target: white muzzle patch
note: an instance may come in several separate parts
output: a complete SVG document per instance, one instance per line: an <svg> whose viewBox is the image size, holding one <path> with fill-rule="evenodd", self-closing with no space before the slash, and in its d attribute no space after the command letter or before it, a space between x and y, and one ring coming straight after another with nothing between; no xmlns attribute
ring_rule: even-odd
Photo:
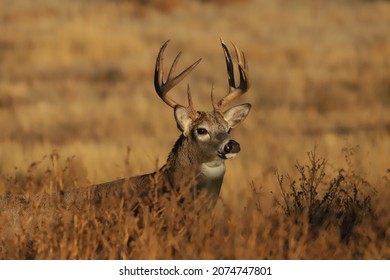
<svg viewBox="0 0 390 280"><path fill-rule="evenodd" d="M237 156L237 153L226 153L228 154L224 154L225 159L231 159Z"/></svg>

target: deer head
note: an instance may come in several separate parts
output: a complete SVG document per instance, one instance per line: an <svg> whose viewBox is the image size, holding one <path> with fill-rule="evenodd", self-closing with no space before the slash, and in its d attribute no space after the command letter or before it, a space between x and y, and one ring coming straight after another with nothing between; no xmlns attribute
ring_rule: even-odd
<svg viewBox="0 0 390 280"><path fill-rule="evenodd" d="M212 163L231 158L235 156L240 150L240 146L235 140L231 139L230 133L231 129L235 127L244 120L250 111L251 105L247 103L228 108L228 105L245 93L249 89L248 72L248 65L244 54L233 44L237 60L239 75L239 81L237 86L234 75L234 65L227 47L225 43L221 40L223 50L227 68L229 88L228 92L222 99L215 103L213 99L213 92L211 96L213 110L210 112L198 111L194 109L189 86L187 88L188 106L178 104L166 94L196 67L200 63L201 58L188 67L178 75L174 76L175 69L181 54L181 52L175 57L165 82L163 78L163 53L169 41L165 42L159 52L156 63L154 83L157 94L165 103L174 109L174 115L177 125L186 141L190 144L191 150L187 152L192 156L191 161L199 163Z"/></svg>

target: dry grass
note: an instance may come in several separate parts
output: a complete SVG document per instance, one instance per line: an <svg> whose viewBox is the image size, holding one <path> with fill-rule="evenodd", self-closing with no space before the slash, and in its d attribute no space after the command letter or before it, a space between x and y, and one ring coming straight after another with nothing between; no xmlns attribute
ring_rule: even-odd
<svg viewBox="0 0 390 280"><path fill-rule="evenodd" d="M297 2L254 0L218 6L220 1L66 1L17 1L0 2L0 193L7 194L10 203L19 193L32 202L10 207L8 203L0 205L2 226L0 230L0 258L82 259L151 258L253 258L386 259L390 257L389 221L390 116L388 112L390 104L390 3L386 1L303 1ZM163 163L178 134L171 111L154 94L152 79L154 59L158 49L167 38L173 39L166 53L167 61L180 50L184 51L180 65L185 65L202 56L203 61L189 79L197 107L202 110L210 108L209 93L213 82L216 95L221 96L226 89L226 77L222 52L218 43L219 37L235 42L249 57L252 88L245 98L254 108L245 123L233 133L243 148L239 156L228 163L220 203L213 213L204 213L195 202L191 209L182 209L169 200L163 214L145 211L145 228L139 229L124 200L108 197L101 208L88 201L65 206L60 195L49 201L31 198L38 194L78 188L94 183L150 172ZM185 83L173 93L179 101L184 101ZM315 149L307 160L307 153Z"/></svg>
<svg viewBox="0 0 390 280"><path fill-rule="evenodd" d="M375 189L352 169L340 170L336 178L331 177L325 159L318 158L314 151L308 154L308 164L296 164L299 174L297 179L288 177L287 184L283 176L278 176L283 201L275 200L280 207L267 214L263 211L258 188L253 186L251 199L241 205L241 211L232 208L228 201L221 201L220 210L211 210L202 199L192 200L190 194L183 191L178 194L173 193L154 201L158 207L141 207L142 215L135 214L132 208L134 197L109 192L102 195L93 188L75 188L74 181L64 182L73 177L67 168L59 175L50 168L42 178L34 178L33 172L23 180L12 177L7 178L6 183L31 189L46 189L54 186L72 190L54 193L50 189L36 196L28 197L7 193L0 206L2 216L1 243L1 257L8 259L388 259L390 254L388 225L390 221L386 201L389 197L389 191L381 193L387 197L377 197ZM389 175L385 186L377 186L381 188L389 187ZM51 157L54 166L56 154Z"/></svg>

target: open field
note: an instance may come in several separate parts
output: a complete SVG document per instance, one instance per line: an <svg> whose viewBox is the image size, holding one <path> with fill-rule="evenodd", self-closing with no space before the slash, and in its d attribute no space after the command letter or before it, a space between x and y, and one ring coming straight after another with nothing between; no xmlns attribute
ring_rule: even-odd
<svg viewBox="0 0 390 280"><path fill-rule="evenodd" d="M223 96L227 89L226 71L219 38L233 42L246 53L250 67L251 89L241 100L253 104L248 119L233 132L233 137L241 144L242 150L236 158L228 162L220 203L212 213L206 213L196 204L184 220L176 205L169 205L165 213L168 226L152 212L147 214L146 227L141 230L134 219L126 215L126 204L109 198L102 208L87 204L81 209L64 210L56 201L41 208L41 201L35 202L28 210L22 205L11 211L8 204L1 204L0 253L0 258L84 259L151 258L247 258L390 259L390 253L390 68L390 2L354 0L304 1L261 0L235 1L158 1L94 0L88 1L0 0L0 194L23 194L28 197L45 192L73 189L119 178L151 172L162 165L179 134L171 110L154 94L153 75L156 54L164 41L172 39L165 56L168 63L178 51L183 50L179 69L202 56L202 62L190 76L172 92L172 96L184 103L186 82L190 84L196 109L211 110L210 93L213 84L216 97ZM38 230L29 231L31 223L37 223ZM56 218L46 214L56 208ZM43 211L47 218L36 222ZM326 194L333 194L334 201L327 200ZM307 154L315 150L316 160ZM16 235L9 228L16 224Z"/></svg>

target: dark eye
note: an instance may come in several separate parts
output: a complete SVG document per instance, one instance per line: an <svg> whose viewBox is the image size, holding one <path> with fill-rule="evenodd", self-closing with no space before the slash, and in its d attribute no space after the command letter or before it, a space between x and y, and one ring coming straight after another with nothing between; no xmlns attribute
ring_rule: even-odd
<svg viewBox="0 0 390 280"><path fill-rule="evenodd" d="M231 128L229 128L228 133L229 135L231 131Z"/></svg>
<svg viewBox="0 0 390 280"><path fill-rule="evenodd" d="M206 135L208 132L206 129L202 128L199 128L196 130L199 135Z"/></svg>

